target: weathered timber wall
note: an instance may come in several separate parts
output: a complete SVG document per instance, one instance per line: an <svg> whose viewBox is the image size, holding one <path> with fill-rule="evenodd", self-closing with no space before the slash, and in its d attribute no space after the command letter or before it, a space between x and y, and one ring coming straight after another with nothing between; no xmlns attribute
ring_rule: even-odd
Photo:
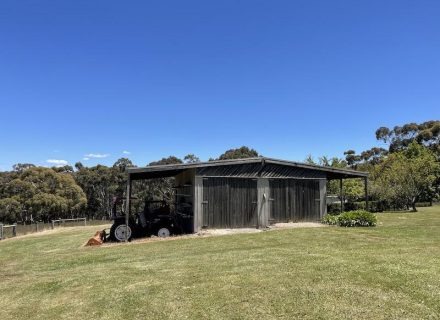
<svg viewBox="0 0 440 320"><path fill-rule="evenodd" d="M209 178L203 178L203 227L216 228L227 228L254 227L258 226L257 199L257 179L223 178L211 177Z"/></svg>
<svg viewBox="0 0 440 320"><path fill-rule="evenodd" d="M269 183L270 189L270 201L271 205L270 212L270 222L283 222L312 221L316 221L320 219L321 215L320 198L320 185L319 180L276 179L270 179Z"/></svg>

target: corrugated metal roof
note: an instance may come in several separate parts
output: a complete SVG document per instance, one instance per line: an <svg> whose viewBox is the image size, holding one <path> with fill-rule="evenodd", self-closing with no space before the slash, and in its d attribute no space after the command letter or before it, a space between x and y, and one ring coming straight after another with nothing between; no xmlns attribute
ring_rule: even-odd
<svg viewBox="0 0 440 320"><path fill-rule="evenodd" d="M344 178L356 178L367 177L369 173L351 170L313 165L296 162L263 157L253 158L227 160L221 160L205 162L182 164L160 165L135 168L127 168L127 171L130 175L132 179L144 179L160 177L172 176L189 169L196 169L197 175L248 177L261 177L274 178L278 177L319 178L335 179Z"/></svg>

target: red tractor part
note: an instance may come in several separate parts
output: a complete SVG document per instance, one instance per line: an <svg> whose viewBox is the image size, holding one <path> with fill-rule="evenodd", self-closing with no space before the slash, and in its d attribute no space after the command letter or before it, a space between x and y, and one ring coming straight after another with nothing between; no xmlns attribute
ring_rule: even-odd
<svg viewBox="0 0 440 320"><path fill-rule="evenodd" d="M97 231L93 237L89 239L87 243L86 242L86 246L93 246L102 245L104 242L106 237L106 233L105 230L101 230L103 231Z"/></svg>

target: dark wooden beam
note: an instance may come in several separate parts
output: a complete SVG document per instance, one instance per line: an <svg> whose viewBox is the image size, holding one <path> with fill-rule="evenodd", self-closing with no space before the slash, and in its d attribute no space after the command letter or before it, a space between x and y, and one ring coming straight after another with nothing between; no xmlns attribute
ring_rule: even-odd
<svg viewBox="0 0 440 320"><path fill-rule="evenodd" d="M343 196L343 180L341 177L340 182L340 195L341 205L340 209L341 213L342 213L344 209Z"/></svg>
<svg viewBox="0 0 440 320"><path fill-rule="evenodd" d="M125 222L126 227L125 238L125 242L129 241L128 240L128 229L129 223L130 207L131 189L132 185L131 176L132 175L128 174L127 189L126 195Z"/></svg>
<svg viewBox="0 0 440 320"><path fill-rule="evenodd" d="M366 203L365 207L366 211L369 211L369 203L368 186L368 177L365 177L364 179L365 195L365 205Z"/></svg>

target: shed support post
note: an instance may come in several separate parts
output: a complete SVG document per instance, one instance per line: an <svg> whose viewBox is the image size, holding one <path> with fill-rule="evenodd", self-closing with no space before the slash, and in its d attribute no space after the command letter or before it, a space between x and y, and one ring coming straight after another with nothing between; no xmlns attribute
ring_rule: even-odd
<svg viewBox="0 0 440 320"><path fill-rule="evenodd" d="M320 216L321 218L327 214L327 205L326 201L327 191L326 193L327 180L319 180L320 199Z"/></svg>
<svg viewBox="0 0 440 320"><path fill-rule="evenodd" d="M269 209L270 211L269 202L269 180L264 178L258 178L257 181L257 228L265 228L269 226Z"/></svg>
<svg viewBox="0 0 440 320"><path fill-rule="evenodd" d="M129 223L130 207L131 189L131 176L132 175L128 174L127 188L126 197L125 220L126 229L125 236L125 242L129 241L128 240L128 229Z"/></svg>
<svg viewBox="0 0 440 320"><path fill-rule="evenodd" d="M365 195L365 210L368 211L369 211L369 203L368 186L368 177L365 177L364 179Z"/></svg>
<svg viewBox="0 0 440 320"><path fill-rule="evenodd" d="M193 213L193 232L196 233L200 231L203 224L203 177L201 176L195 176L194 181L194 190Z"/></svg>
<svg viewBox="0 0 440 320"><path fill-rule="evenodd" d="M344 206L343 195L343 180L341 177L340 182L340 204L341 202L340 210L341 214L344 210Z"/></svg>

